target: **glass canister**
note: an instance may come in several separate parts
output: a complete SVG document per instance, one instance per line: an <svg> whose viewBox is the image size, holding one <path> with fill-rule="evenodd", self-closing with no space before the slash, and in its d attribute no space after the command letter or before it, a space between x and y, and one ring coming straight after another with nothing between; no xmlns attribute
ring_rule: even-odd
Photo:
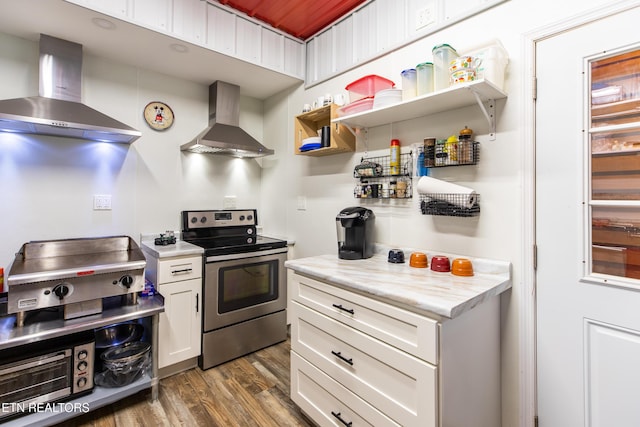
<svg viewBox="0 0 640 427"><path fill-rule="evenodd" d="M433 92L434 88L434 64L431 62L427 62L416 65L417 81L417 96L418 96Z"/></svg>
<svg viewBox="0 0 640 427"><path fill-rule="evenodd" d="M416 96L416 69L412 68L410 69L406 69L401 72L402 84L402 99L403 101L411 99Z"/></svg>
<svg viewBox="0 0 640 427"><path fill-rule="evenodd" d="M438 91L449 87L449 66L450 62L459 56L454 48L447 44L442 44L434 47L432 51L434 63L434 90Z"/></svg>

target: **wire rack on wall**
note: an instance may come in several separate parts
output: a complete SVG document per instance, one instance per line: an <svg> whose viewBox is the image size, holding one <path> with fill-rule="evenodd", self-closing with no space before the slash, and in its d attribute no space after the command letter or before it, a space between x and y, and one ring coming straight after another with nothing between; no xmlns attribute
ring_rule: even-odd
<svg viewBox="0 0 640 427"><path fill-rule="evenodd" d="M396 170L390 163L390 156L362 157L360 163L354 169L354 177L360 181L354 189L354 197L358 198L381 199L410 199L413 195L412 183L413 165L413 153L401 153L399 163Z"/></svg>
<svg viewBox="0 0 640 427"><path fill-rule="evenodd" d="M420 210L422 214L427 215L449 216L462 217L471 217L478 216L480 212L480 196L474 193L473 195L456 193L435 193L431 194L420 194Z"/></svg>
<svg viewBox="0 0 640 427"><path fill-rule="evenodd" d="M444 140L438 140L434 146L425 146L425 166L430 167L444 167L451 166L474 165L478 163L479 159L479 141L462 140L453 142L447 142Z"/></svg>

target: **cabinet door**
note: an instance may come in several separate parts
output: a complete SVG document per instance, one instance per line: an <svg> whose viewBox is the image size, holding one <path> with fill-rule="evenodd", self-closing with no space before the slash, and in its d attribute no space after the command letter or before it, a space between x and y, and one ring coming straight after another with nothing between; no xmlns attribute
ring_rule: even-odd
<svg viewBox="0 0 640 427"><path fill-rule="evenodd" d="M66 0L72 3L84 6L90 9L105 13L111 16L121 18L127 18L130 16L129 7L130 0L113 0L109 1L93 0Z"/></svg>
<svg viewBox="0 0 640 427"><path fill-rule="evenodd" d="M202 44L205 42L206 20L206 2L201 0L180 0L173 3L173 32L179 39L191 41L197 44Z"/></svg>
<svg viewBox="0 0 640 427"><path fill-rule="evenodd" d="M160 285L158 290L165 300L165 311L159 315L158 363L160 369L161 368L201 355L201 279L189 280Z"/></svg>
<svg viewBox="0 0 640 427"><path fill-rule="evenodd" d="M136 23L140 23L149 26L147 27L158 29L165 32L171 28L171 12L172 0L134 0L133 17Z"/></svg>
<svg viewBox="0 0 640 427"><path fill-rule="evenodd" d="M238 16L236 19L236 56L242 59L255 63L260 63L261 44L260 42L261 34L261 26L251 21Z"/></svg>
<svg viewBox="0 0 640 427"><path fill-rule="evenodd" d="M235 40L236 26L235 15L228 11L207 3L207 37L206 44L215 51L231 55L235 55Z"/></svg>
<svg viewBox="0 0 640 427"><path fill-rule="evenodd" d="M276 32L263 27L261 28L262 46L262 50L261 54L262 58L262 65L271 69L278 71L283 71L284 65L284 36Z"/></svg>
<svg viewBox="0 0 640 427"><path fill-rule="evenodd" d="M284 39L284 72L298 77L302 79L304 78L304 57L305 47L304 43L299 42L286 37Z"/></svg>

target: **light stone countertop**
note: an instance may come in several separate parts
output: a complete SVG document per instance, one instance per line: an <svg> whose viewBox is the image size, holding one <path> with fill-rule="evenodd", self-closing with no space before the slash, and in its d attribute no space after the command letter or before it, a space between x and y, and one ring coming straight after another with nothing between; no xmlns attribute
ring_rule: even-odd
<svg viewBox="0 0 640 427"><path fill-rule="evenodd" d="M205 252L203 248L181 240L177 240L176 243L164 246L154 244L154 238L147 239L143 238L141 245L141 249L145 252L152 254L156 258L160 259L165 258L194 255L201 255Z"/></svg>
<svg viewBox="0 0 640 427"><path fill-rule="evenodd" d="M455 318L479 304L511 288L510 263L505 261L497 261L422 250L418 251L427 254L430 268L432 255L446 255L451 260L458 258L468 258L473 262L474 276L470 277L456 276L450 273L435 272L428 268L415 268L409 266L410 254L415 250L403 249L406 263L394 264L387 261L388 248L376 246L376 252L372 258L360 260L347 260L339 259L337 254L316 256L285 261L285 266L295 272L351 290L370 295L388 303L420 313L440 316L444 318Z"/></svg>

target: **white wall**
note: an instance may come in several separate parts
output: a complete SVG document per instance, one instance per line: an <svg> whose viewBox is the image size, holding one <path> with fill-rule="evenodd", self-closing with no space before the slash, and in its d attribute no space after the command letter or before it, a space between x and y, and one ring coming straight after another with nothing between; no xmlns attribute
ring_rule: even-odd
<svg viewBox="0 0 640 427"><path fill-rule="evenodd" d="M524 34L570 17L574 14L608 3L604 0L539 1L511 0L485 12L307 90L296 88L289 96L271 100L265 104L266 118L278 121L286 119L289 133L286 139L279 139L270 146L280 153L278 163L288 165L279 176L263 176L263 188L270 188L271 182L286 183L286 204L266 218L268 225L279 221L296 243L292 256L301 257L336 252L335 215L344 207L361 204L372 209L376 215L377 241L394 246L417 248L511 261L513 268L513 289L504 295L501 302L502 348L503 426L522 426L521 409L520 323L520 307L524 300L522 289L524 252L532 249L523 247L522 240L524 228L522 200L523 126L528 117L523 117L525 105L532 102L531 95L523 93L524 79L529 71L524 69ZM495 142L489 140L487 124L478 108L471 107L369 129L366 140L359 138L355 153L315 158L294 154L293 117L300 113L303 105L326 93L342 93L347 84L365 75L378 74L400 84L400 71L431 59L431 49L437 44L448 43L460 52L493 39L500 39L510 56L506 85L507 99L497 102L497 134ZM473 129L481 146L479 165L432 170L432 176L474 188L481 196L481 212L478 218L459 218L424 216L419 213L419 202L416 197L409 203L355 199L352 192L356 182L352 176L353 169L365 152L386 155L391 138L399 138L404 149L428 136L445 137L456 133L466 125ZM307 210L297 210L298 196L307 197Z"/></svg>
<svg viewBox="0 0 640 427"><path fill-rule="evenodd" d="M236 195L238 207L258 207L261 199L261 168L256 160L184 153L179 150L180 145L189 141L206 126L208 118L208 87L149 71L112 62L85 54L83 64L83 102L141 131L144 135L131 145L96 143L72 139L0 133L0 267L7 269L21 245L29 240L37 240L126 234L138 240L140 233L152 234L168 230L181 230L180 210L222 208L224 195ZM0 99L38 95L38 47L36 43L0 33ZM142 114L144 106L151 101L163 101L172 107L176 117L173 127L163 132L154 131L145 124ZM241 97L240 125L260 141L263 137L263 102L249 97ZM93 211L93 194L111 194L113 209L109 211Z"/></svg>

